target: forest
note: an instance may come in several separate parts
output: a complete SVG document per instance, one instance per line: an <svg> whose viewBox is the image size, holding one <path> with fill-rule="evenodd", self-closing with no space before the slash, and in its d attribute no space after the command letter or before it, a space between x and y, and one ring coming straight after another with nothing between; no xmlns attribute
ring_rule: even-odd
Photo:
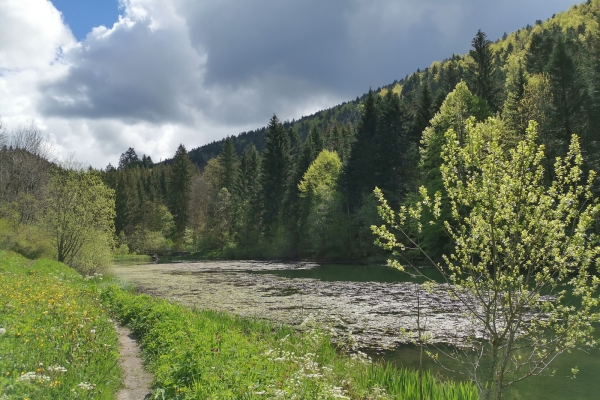
<svg viewBox="0 0 600 400"><path fill-rule="evenodd" d="M266 127L227 138L190 151L181 143L172 159L158 163L130 148L121 155L118 165L96 170L79 165L76 179L83 181L90 175L106 186L107 199L114 202L113 219L99 241L105 255L113 251L120 255L170 249L207 257L349 261L381 260L386 254L374 244L371 225L381 223L373 190L377 186L395 209L418 201L418 188L424 185L431 194L442 188L440 171L443 135L450 127L460 132L469 116L481 122L490 116L499 119L514 142L523 136L529 120L538 123L539 142L545 146L546 166L550 167L555 157L565 155L572 133L580 135L586 171L600 167L600 27L600 4L591 1L492 41L481 30L474 35L468 55L455 55L348 102L297 120L281 122L274 114ZM17 248L33 256L57 251L48 236L48 196L59 172L71 167L54 159L38 128L32 125L0 132L0 187L2 242L4 248ZM435 258L450 249L442 220L418 233L418 244ZM80 253L77 245L72 254Z"/></svg>
<svg viewBox="0 0 600 400"><path fill-rule="evenodd" d="M461 130L470 115L483 122L488 117L498 118L514 140L524 137L525 128L530 120L538 122L539 142L545 146L547 167L551 165L555 157L565 155L572 134L577 133L581 139L586 169L598 169L600 153L598 147L600 108L600 11L596 2L588 2L507 35L492 43L481 30L473 37L471 51L464 55L455 55L382 88L377 88L354 100L296 121L280 121L275 114L264 128L242 133L188 152L182 143L173 158L156 164L147 156L139 157L132 147L123 153L116 168L110 165L100 172L106 185L115 191L115 246L118 252L146 252L152 249L170 248L208 256L235 258L271 258L364 261L383 257L383 252L374 245L370 226L379 223L373 189L379 187L394 207L416 201L418 188L423 185L432 193L441 188L440 155L444 132L450 128ZM441 222L425 229L418 235L421 246L435 257L448 250L449 241Z"/></svg>

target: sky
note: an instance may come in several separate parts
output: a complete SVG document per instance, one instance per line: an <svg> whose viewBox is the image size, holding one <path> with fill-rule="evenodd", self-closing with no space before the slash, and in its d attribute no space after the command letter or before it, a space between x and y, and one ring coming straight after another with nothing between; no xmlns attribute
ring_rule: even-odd
<svg viewBox="0 0 600 400"><path fill-rule="evenodd" d="M281 120L292 120L355 98L372 88L377 88L452 55L466 53L477 30L482 29L491 40L562 11L577 3L571 0L224 0L1 0L0 5L0 121L9 132L34 123L43 131L59 157L71 157L98 168L117 164L120 154L132 146L139 155L147 154L155 161L171 157L180 143L191 149L221 138L264 126L275 112Z"/></svg>

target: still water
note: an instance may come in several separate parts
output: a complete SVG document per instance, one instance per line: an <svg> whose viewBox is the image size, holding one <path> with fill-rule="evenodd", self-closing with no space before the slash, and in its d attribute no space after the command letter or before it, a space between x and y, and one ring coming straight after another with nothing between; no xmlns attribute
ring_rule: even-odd
<svg viewBox="0 0 600 400"><path fill-rule="evenodd" d="M505 398L509 399L554 400L564 399L585 400L600 399L600 349L589 349L582 350L575 350L569 353L561 354L551 366L553 375L531 377L517 384L507 392ZM307 278L328 281L380 282L390 283L397 282L417 282L423 280L391 268L379 266L333 265L323 265L309 270L292 270L262 271L254 273L267 273L289 278ZM420 351L418 347L411 345L400 345L396 350L383 352L379 351L370 352L371 356L383 359L396 365L412 368L419 368ZM444 370L424 354L424 367L444 376L456 379L461 379L462 375ZM421 273L439 282L442 278L433 270L425 270ZM445 364L455 370L459 369L457 365L446 359ZM575 366L579 368L579 372L574 379L570 370Z"/></svg>
<svg viewBox="0 0 600 400"><path fill-rule="evenodd" d="M361 347L377 349L369 352L374 358L383 359L399 366L415 368L419 366L419 349L411 345L403 344L398 334L401 328L414 326L415 298L414 283L420 280L405 273L381 266L337 265L321 265L298 263L278 263L247 261L209 262L115 266L114 273L118 276L136 283L143 291L161 297L177 300L195 307L216 309L245 316L265 318L298 327L307 316L314 314L318 322L339 330L351 330ZM531 377L517 384L503 398L512 400L523 399L566 399L583 400L600 399L600 351L596 349L561 354L552 365L554 376ZM435 320L434 329L440 342L451 341L453 332L460 340L461 313L451 301L439 297L429 305ZM424 367L446 377L459 379L463 377L445 371L425 356ZM423 269L423 273L436 280L440 278L434 271ZM571 368L577 366L580 371L576 378L571 379Z"/></svg>

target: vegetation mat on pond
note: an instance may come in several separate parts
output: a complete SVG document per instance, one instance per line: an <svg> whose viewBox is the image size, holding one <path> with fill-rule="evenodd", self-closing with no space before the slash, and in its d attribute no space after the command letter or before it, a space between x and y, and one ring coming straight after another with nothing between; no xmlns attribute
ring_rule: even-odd
<svg viewBox="0 0 600 400"><path fill-rule="evenodd" d="M128 325L140 339L145 359L156 378L155 397L174 399L239 399L262 398L317 399L419 399L418 372L395 368L387 364L373 363L364 354L340 355L331 344L328 336L317 331L298 333L289 327L276 325L265 321L238 317L212 311L194 311L182 305L174 304L145 295L136 295L113 285L103 289L102 299L124 324ZM423 375L423 399L478 399L477 389L470 384L438 380L426 371Z"/></svg>

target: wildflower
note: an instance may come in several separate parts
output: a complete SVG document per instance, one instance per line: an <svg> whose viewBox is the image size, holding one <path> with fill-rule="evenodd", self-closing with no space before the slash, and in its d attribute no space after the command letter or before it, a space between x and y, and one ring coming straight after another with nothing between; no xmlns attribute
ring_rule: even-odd
<svg viewBox="0 0 600 400"><path fill-rule="evenodd" d="M4 328L0 328L0 335L2 335L6 333L6 329Z"/></svg>
<svg viewBox="0 0 600 400"><path fill-rule="evenodd" d="M40 381L38 382L46 381L50 381L50 377L42 374L38 374L34 372L29 372L22 374L18 379L18 381L24 381L29 382Z"/></svg>
<svg viewBox="0 0 600 400"><path fill-rule="evenodd" d="M77 387L84 390L91 390L95 389L95 385L88 382L82 382L78 384Z"/></svg>
<svg viewBox="0 0 600 400"><path fill-rule="evenodd" d="M96 332L96 330L95 329L91 329L90 332L91 334L95 334Z"/></svg>
<svg viewBox="0 0 600 400"><path fill-rule="evenodd" d="M53 365L54 366L49 366L47 369L47 371L52 372L62 373L66 373L67 371L67 369L66 368L61 366Z"/></svg>

